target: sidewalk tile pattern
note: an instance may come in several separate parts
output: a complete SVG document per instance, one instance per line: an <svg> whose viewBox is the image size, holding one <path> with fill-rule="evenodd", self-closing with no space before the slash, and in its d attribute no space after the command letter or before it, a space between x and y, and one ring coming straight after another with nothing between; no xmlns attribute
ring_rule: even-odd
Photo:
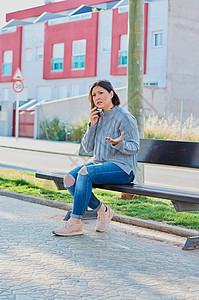
<svg viewBox="0 0 199 300"><path fill-rule="evenodd" d="M174 299L199 299L199 251L183 251L181 238L176 237L176 242L150 238L146 235L142 236L133 232L133 226L112 222L107 232L98 234L94 229L94 221L85 221L84 226L85 235L76 237L58 237L51 234L52 230L61 224L65 212L61 210L27 202L12 198L0 196L0 300L14 299L19 300L46 299L50 300L75 299L144 299L150 300L163 299L167 300Z"/></svg>

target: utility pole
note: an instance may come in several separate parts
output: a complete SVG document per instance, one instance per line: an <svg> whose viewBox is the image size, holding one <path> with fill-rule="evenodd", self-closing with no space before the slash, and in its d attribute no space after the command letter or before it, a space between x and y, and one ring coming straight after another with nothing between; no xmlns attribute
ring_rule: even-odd
<svg viewBox="0 0 199 300"><path fill-rule="evenodd" d="M144 25L144 0L129 0L128 28L128 53L127 74L128 80L127 85L128 109L135 117L137 119L140 138L142 138L144 133L144 128L143 105L143 47Z"/></svg>
<svg viewBox="0 0 199 300"><path fill-rule="evenodd" d="M144 0L129 0L128 26L128 49L127 72L127 77L128 79L127 86L128 108L129 112L133 114L137 120L140 138L144 138L144 124L143 101L143 55L144 33ZM138 164L138 170L136 178L140 182L144 182L144 170L142 165Z"/></svg>

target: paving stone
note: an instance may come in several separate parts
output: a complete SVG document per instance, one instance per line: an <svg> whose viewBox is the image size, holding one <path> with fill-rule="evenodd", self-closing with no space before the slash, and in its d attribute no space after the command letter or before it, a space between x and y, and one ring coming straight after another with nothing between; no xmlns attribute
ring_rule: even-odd
<svg viewBox="0 0 199 300"><path fill-rule="evenodd" d="M17 199L0 196L0 206L1 214L0 218L1 228L0 261L0 299L13 299L17 300L44 299L53 300L78 299L117 299L139 299L150 300L199 299L199 251L183 251L182 246L186 239L163 233L153 231L115 222L112 222L107 232L102 234L95 232L95 220L84 221L84 235L80 237L72 237L66 238L53 236L51 231L62 223L65 212L57 209L23 201Z"/></svg>
<svg viewBox="0 0 199 300"><path fill-rule="evenodd" d="M23 294L17 294L16 296L15 294L15 299L18 300L33 300L33 297L28 296Z"/></svg>

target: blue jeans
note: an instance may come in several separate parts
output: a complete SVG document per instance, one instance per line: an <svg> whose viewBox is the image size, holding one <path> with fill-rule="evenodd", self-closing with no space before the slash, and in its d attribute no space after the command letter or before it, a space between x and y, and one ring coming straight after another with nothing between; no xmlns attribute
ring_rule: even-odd
<svg viewBox="0 0 199 300"><path fill-rule="evenodd" d="M76 168L69 172L66 176L70 175L70 183L65 183L65 187L74 197L73 209L70 217L78 218L82 218L88 206L97 212L102 204L92 192L92 184L128 184L133 180L134 176L133 171L129 174L125 173L120 167L113 163L109 162L105 162L97 164L89 163Z"/></svg>

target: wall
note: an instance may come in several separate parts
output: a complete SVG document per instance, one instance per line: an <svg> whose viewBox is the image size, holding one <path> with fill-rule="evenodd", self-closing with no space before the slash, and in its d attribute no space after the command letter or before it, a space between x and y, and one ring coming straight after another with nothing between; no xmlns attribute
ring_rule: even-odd
<svg viewBox="0 0 199 300"><path fill-rule="evenodd" d="M47 22L45 25L45 34L44 53L44 57L43 78L46 79L78 78L81 77L91 77L96 76L97 54L97 48L98 26L98 12L93 12L90 19L79 20L77 21L59 24L50 26ZM75 40L81 40L86 38L86 45L85 68L83 69L72 69L72 42ZM52 50L54 43L64 43L64 53L63 70L54 72L51 70Z"/></svg>
<svg viewBox="0 0 199 300"><path fill-rule="evenodd" d="M147 55L146 73L144 76L144 82L149 83L157 82L160 87L166 87L166 65L167 59L166 61L167 55L167 34L168 12L168 0L163 0L165 1L160 1L149 3L148 8L148 22ZM163 31L163 46L161 47L154 48L152 42L152 35L154 31Z"/></svg>
<svg viewBox="0 0 199 300"><path fill-rule="evenodd" d="M49 101L38 107L38 119L40 120L47 119L51 120L55 117L58 117L63 123L67 124L80 119L84 116L88 116L90 112L90 104L88 100L88 94L77 97L72 97L64 99L58 100ZM167 92L166 88L152 87L144 87L143 92L144 115L146 116L155 114L159 114L159 116L164 116L167 111ZM12 136L12 119L13 101L0 101L0 105L5 106L8 113L7 117L7 121L0 121L0 136ZM119 96L121 101L121 106L126 109L128 109L127 96L127 91L126 87L115 89ZM38 133L36 135L38 138Z"/></svg>
<svg viewBox="0 0 199 300"><path fill-rule="evenodd" d="M18 27L16 30L16 32L12 32L4 34L0 34L0 82L11 82L12 80L12 78L17 68L17 67L21 68L21 53L22 33L22 27ZM6 50L11 50L13 51L12 70L12 74L8 76L4 76L2 75L3 55L4 51L8 51Z"/></svg>
<svg viewBox="0 0 199 300"><path fill-rule="evenodd" d="M65 99L46 102L38 107L38 120L42 120L47 119L51 120L56 117L58 117L60 121L66 124L71 124L72 122L80 120L81 118L85 116L88 118L90 111L90 103L88 100L88 94L77 97L67 98ZM144 87L143 96L144 112L145 116L156 114L159 114L159 116L164 116L167 108L167 93L166 88L150 87ZM126 109L128 109L127 95L127 91L126 86L122 88L115 89L115 90L119 96L121 101L121 106Z"/></svg>
<svg viewBox="0 0 199 300"><path fill-rule="evenodd" d="M199 20L198 16L199 8L199 1L191 0L188 1L184 0L169 0L168 35L167 64L167 78L168 100L168 112L169 114L173 112L177 113L178 118L179 117L182 104L183 104L183 119L186 119L192 113L195 118L198 118L199 114L199 54Z"/></svg>
<svg viewBox="0 0 199 300"><path fill-rule="evenodd" d="M24 78L24 86L27 90L27 94L28 98L38 98L38 91L37 91L39 86L49 86L49 84L44 80L43 79L43 59L40 60L36 59L36 51L37 47L40 47L44 45L44 23L37 23L39 24L28 25L24 26L23 30L22 51L22 71ZM30 58L28 62L27 60L26 55L26 49L31 49L31 60ZM23 95L23 91L21 94L20 92L20 97L22 100Z"/></svg>
<svg viewBox="0 0 199 300"><path fill-rule="evenodd" d="M143 98L144 112L144 116L154 115L158 115L160 117L167 116L168 107L167 106L167 88L161 87L149 86L151 87L145 86L143 89Z"/></svg>
<svg viewBox="0 0 199 300"><path fill-rule="evenodd" d="M110 79L110 67L111 51L107 52L103 52L102 49L102 43L104 38L110 38L111 40L112 32L112 10L109 10L100 12L99 11L98 39L97 59L97 77L99 78L103 78Z"/></svg>
<svg viewBox="0 0 199 300"><path fill-rule="evenodd" d="M98 40L98 47L96 52L95 62L91 64L95 68L97 73L93 72L84 77L76 78L52 78L59 75L54 72L53 77L50 71L47 77L43 80L43 64L44 60L38 61L35 58L36 47L43 45L45 42L44 23L39 23L23 26L22 47L22 64L21 68L24 76L24 91L20 95L20 100L25 100L28 98L42 99L45 94L48 100L63 98L63 86L65 86L66 94L64 97L70 97L74 96L74 91L77 87L80 95L87 94L90 86L96 79L110 79L116 89L118 87L126 86L127 82L127 77L123 74L115 76L110 74L111 62L111 53L101 53L101 46L102 38L112 36L113 18L112 20L113 10L109 10L99 12ZM165 86L164 82L166 72L161 62L160 64L161 56L164 62L164 56L161 52L166 50L166 46L161 51L158 48L152 57L151 53L153 50L149 44L147 51L147 68L146 73L144 76L144 82L158 81L161 86ZM148 19L149 23L148 34L148 44L151 40L151 30L154 29L162 28L162 25L157 25L167 20L165 4L168 0L163 0L159 1L151 2L148 4L149 10L149 15ZM32 48L32 61L25 61L25 48ZM9 99L16 99L15 94L12 89L12 82L9 86ZM119 17L125 17L125 28L127 31L127 13L122 13ZM71 23L72 28L77 25L84 21L77 21ZM7 87L7 83L0 83L0 95L1 93L1 88ZM49 39L54 40L56 37L56 31L55 31ZM54 28L60 25L50 26L45 26L50 30ZM51 56L49 56L48 67L51 65ZM67 26L70 24L62 24L61 27ZM160 17L158 14L159 8L161 11ZM125 70L126 75L126 67L119 67ZM80 71L72 71L76 74ZM67 37L63 37L66 41L67 44ZM70 65L67 69L71 70ZM83 20L87 22L92 20ZM70 63L72 58L70 57ZM51 44L49 44L49 49ZM67 55L68 57L72 55Z"/></svg>
<svg viewBox="0 0 199 300"><path fill-rule="evenodd" d="M0 100L1 109L3 109L0 112L0 135L3 136L11 136L12 134L12 127L13 113L12 115L13 109L13 102L11 101L6 101Z"/></svg>
<svg viewBox="0 0 199 300"><path fill-rule="evenodd" d="M90 103L88 99L88 94L77 97L74 97L60 100L50 101L39 106L38 109L38 121L37 126L39 123L39 121L46 119L52 120L56 117L58 117L60 121L66 124L71 124L72 122L80 120L84 116L88 117L90 113ZM126 98L126 88L121 88L116 90L121 100L121 106L125 108L127 107ZM37 133L38 131L37 137L39 133L39 125Z"/></svg>

